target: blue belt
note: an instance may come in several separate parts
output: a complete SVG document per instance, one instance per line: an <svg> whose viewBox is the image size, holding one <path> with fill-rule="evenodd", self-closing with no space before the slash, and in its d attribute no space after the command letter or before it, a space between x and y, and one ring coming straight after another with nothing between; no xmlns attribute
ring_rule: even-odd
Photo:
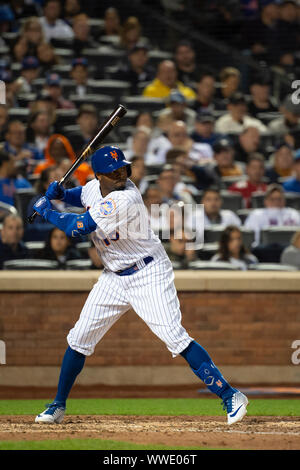
<svg viewBox="0 0 300 470"><path fill-rule="evenodd" d="M132 266L123 270L117 271L116 274L120 276L125 276L133 274L148 264L152 261L153 261L153 257L149 256L147 257L146 257Z"/></svg>

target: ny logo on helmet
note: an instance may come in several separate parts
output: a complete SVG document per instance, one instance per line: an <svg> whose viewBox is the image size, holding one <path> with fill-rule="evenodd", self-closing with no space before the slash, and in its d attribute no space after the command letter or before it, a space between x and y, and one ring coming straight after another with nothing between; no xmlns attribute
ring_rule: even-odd
<svg viewBox="0 0 300 470"><path fill-rule="evenodd" d="M118 159L118 155L116 151L114 150L115 151L110 151L110 155L113 156L111 157L117 161Z"/></svg>

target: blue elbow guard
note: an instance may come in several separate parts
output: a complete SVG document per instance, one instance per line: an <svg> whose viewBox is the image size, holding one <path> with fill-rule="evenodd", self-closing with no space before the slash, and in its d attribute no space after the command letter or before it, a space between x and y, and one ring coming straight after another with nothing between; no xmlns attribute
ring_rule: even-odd
<svg viewBox="0 0 300 470"><path fill-rule="evenodd" d="M92 232L96 229L97 225L92 218L88 212L82 215L78 215L73 213L60 213L56 211L50 210L47 213L47 221L52 223L61 230L65 232L69 237L76 237L87 234Z"/></svg>

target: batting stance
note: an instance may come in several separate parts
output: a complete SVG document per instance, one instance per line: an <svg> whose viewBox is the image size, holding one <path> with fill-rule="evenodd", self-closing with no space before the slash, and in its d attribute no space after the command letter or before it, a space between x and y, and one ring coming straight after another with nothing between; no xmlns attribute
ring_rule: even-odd
<svg viewBox="0 0 300 470"><path fill-rule="evenodd" d="M65 413L67 398L77 376L84 366L85 358L93 353L96 345L115 322L132 307L151 329L166 345L173 357L180 355L185 358L195 374L205 383L208 389L222 399L224 408L227 412L227 421L229 425L241 420L246 414L248 401L246 396L236 389L232 388L219 371L208 354L187 332L181 324L181 311L174 283L174 276L171 263L159 239L151 229L148 215L139 191L129 178L131 174L130 162L126 161L123 153L118 147L104 146L96 151L92 157L92 167L96 177L84 186L66 190L56 182L51 183L45 195L37 201L34 208L43 218L65 232L70 238L91 233L91 237L104 266L104 270L88 296L77 323L69 332L67 339L69 345L63 358L56 397L34 421L41 423L61 423ZM80 215L73 213L61 213L52 209L51 199L60 199L72 205L85 208L86 212ZM135 236L142 226L143 236Z"/></svg>

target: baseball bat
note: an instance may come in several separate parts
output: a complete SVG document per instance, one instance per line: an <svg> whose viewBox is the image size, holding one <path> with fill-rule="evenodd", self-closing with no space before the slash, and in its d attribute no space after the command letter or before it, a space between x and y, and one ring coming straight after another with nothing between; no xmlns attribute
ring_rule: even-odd
<svg viewBox="0 0 300 470"><path fill-rule="evenodd" d="M119 104L116 108L102 125L96 136L92 139L62 178L59 182L59 185L63 185L78 167L86 158L97 150L104 139L109 133L118 123L119 121L127 112L126 108L123 105ZM29 223L33 222L38 213L35 210L27 219Z"/></svg>

